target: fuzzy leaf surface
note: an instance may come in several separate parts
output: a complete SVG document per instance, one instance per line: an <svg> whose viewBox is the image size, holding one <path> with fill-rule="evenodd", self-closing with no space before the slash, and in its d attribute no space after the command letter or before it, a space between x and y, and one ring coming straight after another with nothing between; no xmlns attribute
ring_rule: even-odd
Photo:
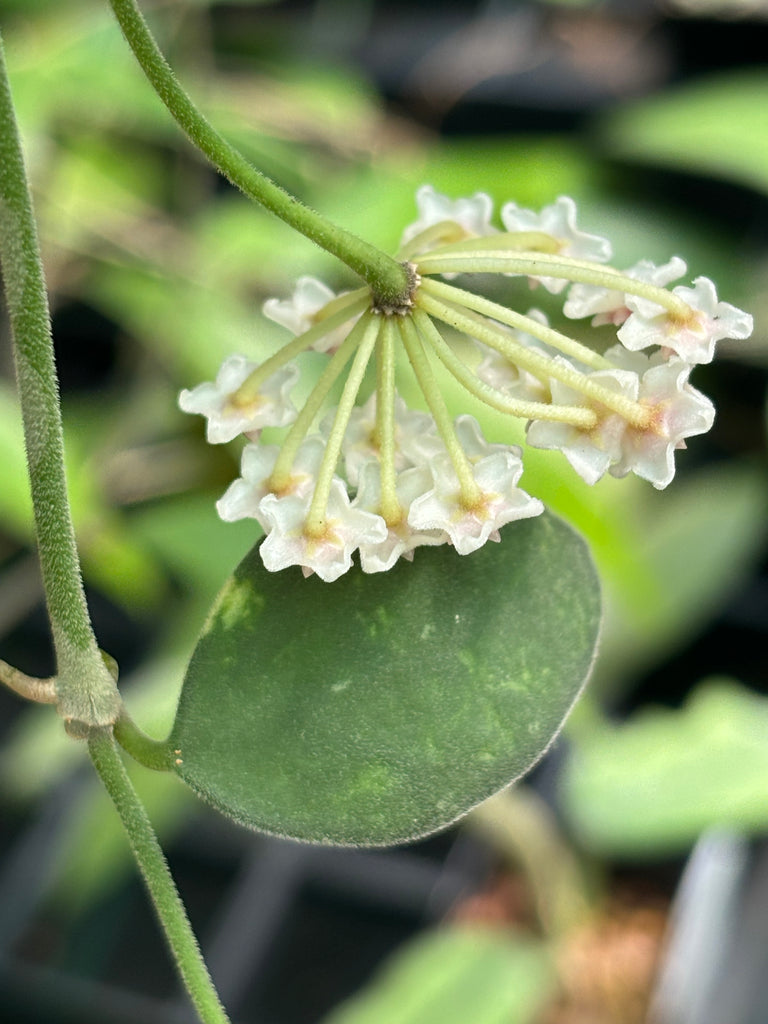
<svg viewBox="0 0 768 1024"><path fill-rule="evenodd" d="M400 562L389 572L366 576L357 567L333 583L302 577L299 569L267 573L254 547L220 593L189 665L170 742L179 753L176 771L204 799L243 825L295 839L336 844L380 845L409 840L442 828L523 774L549 746L585 682L593 659L600 619L599 585L585 543L557 518L546 515L505 527L501 541L462 558L448 545L418 549L414 563Z"/></svg>

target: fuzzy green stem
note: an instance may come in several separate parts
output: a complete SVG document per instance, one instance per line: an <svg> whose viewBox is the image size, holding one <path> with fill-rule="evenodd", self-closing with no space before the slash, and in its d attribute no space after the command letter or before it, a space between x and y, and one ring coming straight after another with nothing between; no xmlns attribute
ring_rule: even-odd
<svg viewBox="0 0 768 1024"><path fill-rule="evenodd" d="M444 444L450 457L460 485L462 502L468 508L475 506L480 500L481 492L474 478L471 466L457 436L446 404L427 357L422 340L411 316L402 317L399 327L403 343L418 383L424 395Z"/></svg>
<svg viewBox="0 0 768 1024"><path fill-rule="evenodd" d="M233 403L247 406L258 394L263 383L290 361L311 347L329 333L363 311L368 304L369 291L366 287L333 300L334 310L306 331L292 339L255 369L238 389L232 397ZM339 303L341 298L345 299L345 303Z"/></svg>
<svg viewBox="0 0 768 1024"><path fill-rule="evenodd" d="M362 318L352 329L350 333L331 358L321 374L283 442L270 478L270 489L279 492L289 484L292 466L297 453L313 421L319 412L326 397L346 366L360 342L365 328L365 322Z"/></svg>
<svg viewBox="0 0 768 1024"><path fill-rule="evenodd" d="M412 314L422 335L431 345L445 367L474 397L498 411L526 419L536 419L568 423L588 431L596 426L599 419L593 410L580 406L553 405L549 403L518 400L505 395L478 379L471 369L459 359L442 337L432 321L422 310L418 309Z"/></svg>
<svg viewBox="0 0 768 1024"><path fill-rule="evenodd" d="M0 682L14 692L28 700L38 703L51 704L56 704L58 699L56 684L56 677L41 678L29 676L4 661L0 659Z"/></svg>
<svg viewBox="0 0 768 1024"><path fill-rule="evenodd" d="M394 259L358 237L332 223L315 211L305 206L248 163L244 156L218 133L197 108L177 80L162 54L134 0L108 0L131 49L152 86L171 114L190 139L227 178L247 196L257 202L330 253L341 260L370 285L378 301L400 305L410 293L409 277L405 268Z"/></svg>
<svg viewBox="0 0 768 1024"><path fill-rule="evenodd" d="M327 504L346 429L369 361L381 328L380 318L374 314L367 314L363 317L364 331L342 392L330 432L307 517L305 531L308 536L320 536L324 533L327 514Z"/></svg>
<svg viewBox="0 0 768 1024"><path fill-rule="evenodd" d="M119 815L185 987L203 1024L228 1024L229 1019L217 995L166 861L145 810L134 790L110 731L103 729L91 731L88 743L91 759Z"/></svg>
<svg viewBox="0 0 768 1024"><path fill-rule="evenodd" d="M378 342L377 361L376 436L379 451L380 471L380 512L388 526L393 526L402 521L404 512L397 496L395 460L395 384L396 368L395 345L395 329L392 317L387 317L384 322L382 334Z"/></svg>
<svg viewBox="0 0 768 1024"><path fill-rule="evenodd" d="M0 39L0 262L6 291L23 422L39 556L58 669L57 691L59 712L68 722L102 726L114 722L121 703L115 684L102 659L89 618L67 495L62 426L46 290L33 211L2 45Z"/></svg>
<svg viewBox="0 0 768 1024"><path fill-rule="evenodd" d="M596 370L611 369L613 364L593 350L530 316L521 314L484 297L449 284L424 277L420 288L436 297L445 300L449 303L469 309L531 335L560 352L576 359L583 364Z"/></svg>
<svg viewBox="0 0 768 1024"><path fill-rule="evenodd" d="M613 268L561 255L535 252L522 254L514 249L488 251L457 248L457 251L448 251L447 247L441 252L418 257L412 261L421 275L449 273L498 273L563 279L627 293L649 300L664 308L674 320L685 323L695 314L694 310L678 296L666 289L648 282L639 281Z"/></svg>
<svg viewBox="0 0 768 1024"><path fill-rule="evenodd" d="M146 767L154 770L163 771L170 771L177 753L171 749L167 741L158 741L148 736L137 726L123 706L119 717L114 726L114 737L123 749L135 760Z"/></svg>
<svg viewBox="0 0 768 1024"><path fill-rule="evenodd" d="M511 339L509 334L494 326L492 321L483 322L480 318L475 319L472 315L466 315L447 304L426 294L422 290L418 297L418 305L424 311L507 356L512 362L528 370L544 382L550 377L563 383L622 416L631 425L643 430L649 428L652 418L652 411L647 407L603 386L591 377L576 370L564 363L559 363L550 357L521 345Z"/></svg>

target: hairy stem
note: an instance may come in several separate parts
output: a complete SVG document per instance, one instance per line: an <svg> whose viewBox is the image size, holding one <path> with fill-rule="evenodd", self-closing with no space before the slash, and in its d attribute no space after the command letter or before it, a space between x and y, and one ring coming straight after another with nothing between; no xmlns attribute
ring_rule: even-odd
<svg viewBox="0 0 768 1024"><path fill-rule="evenodd" d="M132 50L149 81L176 121L190 139L227 178L247 196L259 203L327 251L341 260L371 286L376 300L386 304L401 304L410 293L409 277L405 268L394 259L358 237L332 223L315 211L305 206L251 165L240 152L223 138L197 108L179 83L162 54L134 0L108 0Z"/></svg>
<svg viewBox="0 0 768 1024"><path fill-rule="evenodd" d="M47 298L35 222L2 45L0 38L0 263L5 284L22 414L35 523L43 582L58 666L57 692L59 713L77 729L77 723L103 726L114 721L120 709L117 689L99 651L87 610L67 493L62 425Z"/></svg>
<svg viewBox="0 0 768 1024"><path fill-rule="evenodd" d="M132 785L109 729L93 730L88 742L91 759L119 815L184 984L203 1024L228 1024L229 1019L217 995L166 861L145 810Z"/></svg>

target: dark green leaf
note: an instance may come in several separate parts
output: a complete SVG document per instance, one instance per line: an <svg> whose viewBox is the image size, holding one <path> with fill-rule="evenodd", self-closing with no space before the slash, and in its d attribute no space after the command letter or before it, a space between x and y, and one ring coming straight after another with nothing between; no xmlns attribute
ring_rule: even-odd
<svg viewBox="0 0 768 1024"><path fill-rule="evenodd" d="M548 515L507 526L501 540L463 558L448 546L418 549L414 563L401 562L390 572L368 576L355 569L330 585L294 569L272 574L264 569L256 548L249 553L221 593L189 665L170 742L181 752L178 775L212 804L244 825L299 839L340 844L385 844L414 838L443 827L524 773L548 747L580 690L591 666L599 624L599 587L585 544L564 523Z"/></svg>

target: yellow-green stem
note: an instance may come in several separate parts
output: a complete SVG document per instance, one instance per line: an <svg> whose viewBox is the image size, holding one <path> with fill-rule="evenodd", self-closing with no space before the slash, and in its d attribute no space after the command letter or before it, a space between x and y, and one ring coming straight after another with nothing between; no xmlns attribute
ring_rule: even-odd
<svg viewBox="0 0 768 1024"><path fill-rule="evenodd" d="M421 291L418 297L418 305L428 313L507 356L511 361L536 375L541 380L556 379L622 416L627 422L641 430L649 427L653 414L649 408L604 387L592 378L562 363L558 363L549 357L519 345L510 339L509 335L489 322L484 323L462 313Z"/></svg>
<svg viewBox="0 0 768 1024"><path fill-rule="evenodd" d="M406 315L398 324L403 343L418 383L424 395L444 444L450 457L460 485L462 503L468 508L476 506L481 499L481 492L474 478L472 468L456 434L447 406L426 355L423 344L412 317Z"/></svg>
<svg viewBox="0 0 768 1024"><path fill-rule="evenodd" d="M270 488L276 492L282 491L289 483L293 463L299 448L328 394L360 342L365 326L365 322L362 318L353 328L338 350L333 354L295 420L282 445L270 478Z"/></svg>
<svg viewBox="0 0 768 1024"><path fill-rule="evenodd" d="M442 337L432 321L423 310L417 309L413 315L422 336L431 344L442 363L471 394L494 409L524 419L534 419L568 423L585 430L590 430L598 423L598 417L593 410L579 406L568 406L513 399L494 389L477 378L476 374L460 360Z"/></svg>
<svg viewBox="0 0 768 1024"><path fill-rule="evenodd" d="M484 251L476 252L459 249L453 252L445 251L435 255L427 254L412 260L421 275L452 273L494 273L556 278L628 293L649 300L666 309L673 319L682 323L688 322L696 313L688 304L668 290L647 282L640 281L612 268L556 254L536 253L521 254L515 250Z"/></svg>
<svg viewBox="0 0 768 1024"><path fill-rule="evenodd" d="M444 301L453 308L469 309L519 330L536 338L565 355L571 356L583 364L597 370L613 368L611 363L593 350L530 316L519 313L484 297L449 284L424 277L420 285L422 290Z"/></svg>
<svg viewBox="0 0 768 1024"><path fill-rule="evenodd" d="M355 402L381 327L381 320L376 314L370 313L363 316L364 331L343 389L320 468L305 526L305 533L309 536L321 536L324 532L327 515L327 504L344 437Z"/></svg>
<svg viewBox="0 0 768 1024"><path fill-rule="evenodd" d="M363 311L368 304L370 292L368 288L364 288L332 301L339 304L336 309L310 328L282 346L279 350L258 366L246 379L232 397L233 403L248 405L258 394L263 383L289 362L308 349L332 331ZM347 299L345 303L338 303L341 298Z"/></svg>
<svg viewBox="0 0 768 1024"><path fill-rule="evenodd" d="M396 367L395 346L395 329L392 317L387 317L384 322L382 332L377 345L377 363L376 430L379 453L380 471L380 513L389 527L396 525L402 520L403 510L398 499L396 489L395 446L395 371Z"/></svg>

